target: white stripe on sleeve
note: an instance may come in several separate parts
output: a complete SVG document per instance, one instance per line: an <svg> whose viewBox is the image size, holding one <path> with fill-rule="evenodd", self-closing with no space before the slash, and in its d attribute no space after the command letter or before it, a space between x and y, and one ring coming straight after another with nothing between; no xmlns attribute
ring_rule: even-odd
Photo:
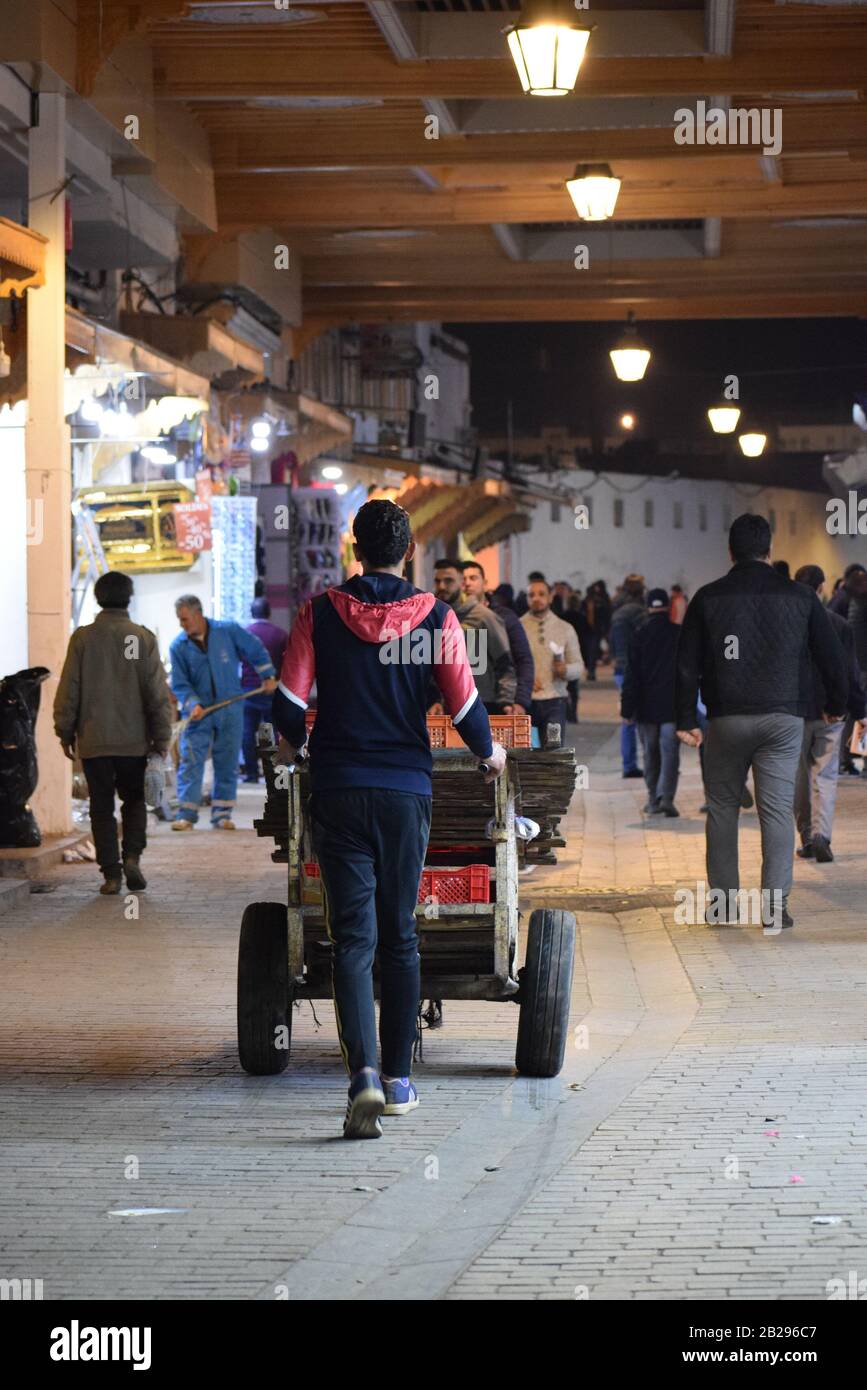
<svg viewBox="0 0 867 1390"><path fill-rule="evenodd" d="M456 725L464 718L478 697L478 690L474 689L472 693L458 713L453 716L453 723Z"/></svg>
<svg viewBox="0 0 867 1390"><path fill-rule="evenodd" d="M308 709L308 704L286 687L282 682L278 682L278 690L290 701L304 710Z"/></svg>

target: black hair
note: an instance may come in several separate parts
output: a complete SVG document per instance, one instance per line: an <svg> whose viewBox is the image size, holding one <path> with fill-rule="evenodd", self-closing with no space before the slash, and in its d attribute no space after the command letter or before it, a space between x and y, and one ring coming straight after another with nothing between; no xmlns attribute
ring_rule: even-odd
<svg viewBox="0 0 867 1390"><path fill-rule="evenodd" d="M94 596L101 609L124 609L128 608L134 588L132 579L127 575L119 571L109 571L97 578L94 588Z"/></svg>
<svg viewBox="0 0 867 1390"><path fill-rule="evenodd" d="M462 562L456 559L446 558L440 558L435 561L434 570L446 568L452 568L462 573L463 566Z"/></svg>
<svg viewBox="0 0 867 1390"><path fill-rule="evenodd" d="M412 539L409 515L404 508L389 500L376 499L367 502L361 507L356 515L353 526L354 537L363 561L373 568L395 567L405 556Z"/></svg>
<svg viewBox="0 0 867 1390"><path fill-rule="evenodd" d="M859 562L854 562L846 567L843 578L846 580L850 578L852 574L864 571L865 567Z"/></svg>
<svg viewBox="0 0 867 1390"><path fill-rule="evenodd" d="M735 562L763 559L769 554L771 545L771 532L769 524L765 518L751 513L745 513L735 519L731 526L728 539L730 551Z"/></svg>
<svg viewBox="0 0 867 1390"><path fill-rule="evenodd" d="M480 573L484 581L486 577L483 566L477 560L470 560L462 563L461 566L462 571L466 571L468 569L477 569Z"/></svg>
<svg viewBox="0 0 867 1390"><path fill-rule="evenodd" d="M774 562L772 568L783 577L787 579L791 578L789 563L782 559Z"/></svg>
<svg viewBox="0 0 867 1390"><path fill-rule="evenodd" d="M257 597L252 600L250 611L251 615L254 619L268 619L271 615L271 607L267 598L263 597Z"/></svg>
<svg viewBox="0 0 867 1390"><path fill-rule="evenodd" d="M547 581L544 574L540 571L533 571L528 574L527 580L528 584L534 582L543 582L547 584Z"/></svg>
<svg viewBox="0 0 867 1390"><path fill-rule="evenodd" d="M798 569L795 575L795 581L805 585L817 592L825 580L825 575L822 569L816 565L809 564L803 566Z"/></svg>

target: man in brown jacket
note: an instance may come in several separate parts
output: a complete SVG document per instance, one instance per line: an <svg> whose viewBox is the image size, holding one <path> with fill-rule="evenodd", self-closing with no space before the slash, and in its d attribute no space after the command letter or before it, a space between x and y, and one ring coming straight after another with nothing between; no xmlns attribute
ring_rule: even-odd
<svg viewBox="0 0 867 1390"><path fill-rule="evenodd" d="M93 592L102 611L93 623L77 629L71 637L54 705L55 731L68 758L80 757L89 789L91 822L98 862L105 880L99 892L107 895L121 892L123 871L129 889L142 890L147 886L138 862L146 844L147 810L144 797L144 779L148 753L164 754L170 745L172 720L170 695L155 636L146 628L132 622L127 612L133 589L132 579L116 570L99 577ZM122 835L122 863L120 858L114 809L116 791L121 801Z"/></svg>

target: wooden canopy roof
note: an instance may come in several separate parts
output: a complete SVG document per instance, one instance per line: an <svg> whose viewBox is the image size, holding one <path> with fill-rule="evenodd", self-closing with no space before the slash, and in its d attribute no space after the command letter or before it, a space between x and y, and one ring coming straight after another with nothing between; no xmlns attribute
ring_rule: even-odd
<svg viewBox="0 0 867 1390"><path fill-rule="evenodd" d="M864 314L867 307L867 6L793 0L597 0L583 18L597 25L573 97L524 97L500 30L515 19L519 0L298 0L281 9L270 0L100 0L103 34L121 10L152 47L156 97L185 106L208 131L215 174L221 237L260 227L287 237L302 254L304 315L322 324L361 319L621 319L632 306L645 318ZM754 145L675 145L673 112L702 100L718 107L766 108L782 112L782 148L777 156ZM578 270L564 248L586 240L564 186L576 163L607 161L623 183L614 221L594 231L589 270ZM658 231L687 231L682 254L659 251Z"/></svg>

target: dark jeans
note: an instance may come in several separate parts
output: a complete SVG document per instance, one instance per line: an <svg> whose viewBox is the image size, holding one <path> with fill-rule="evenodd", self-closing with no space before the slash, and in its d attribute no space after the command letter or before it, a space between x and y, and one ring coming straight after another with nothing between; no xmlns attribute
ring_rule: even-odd
<svg viewBox="0 0 867 1390"><path fill-rule="evenodd" d="M596 664L599 658L600 638L596 633L588 629L578 640L588 679L595 680L595 672Z"/></svg>
<svg viewBox="0 0 867 1390"><path fill-rule="evenodd" d="M253 696L242 704L244 717L242 743L243 765L245 778L258 778L260 770L256 749L256 735L259 725L263 722L269 722L272 703L272 695Z"/></svg>
<svg viewBox="0 0 867 1390"><path fill-rule="evenodd" d="M638 766L637 743L637 727L635 723L629 724L621 723L620 732L620 742L622 769L624 773L635 771ZM614 681L619 693L623 691L624 673L614 672Z"/></svg>
<svg viewBox="0 0 867 1390"><path fill-rule="evenodd" d="M532 700L530 709L532 726L538 729L541 743L544 748L547 728L548 723L559 724L560 730L561 746L565 745L567 710L567 700L561 696L553 699L541 700Z"/></svg>
<svg viewBox="0 0 867 1390"><path fill-rule="evenodd" d="M639 722L637 727L642 746L644 759L644 775L650 803L672 804L676 793L679 775L679 754L680 746L673 721L661 724Z"/></svg>
<svg viewBox="0 0 867 1390"><path fill-rule="evenodd" d="M378 952L380 979L380 1037L383 1073L393 1078L410 1075L420 995L420 974L415 909L430 827L431 797L379 788L358 788L315 793L311 799L312 837L321 872L328 932L333 945L333 984L336 1018L342 1053L351 1076L365 1067L377 1068L376 1027L372 970Z"/></svg>
<svg viewBox="0 0 867 1390"><path fill-rule="evenodd" d="M83 759L82 764L90 796L90 818L98 865L104 871L120 868L117 828L114 812L116 792L121 801L122 837L122 854L124 859L140 855L146 845L147 809L144 798L144 777L147 760L145 756L135 757L120 756Z"/></svg>

